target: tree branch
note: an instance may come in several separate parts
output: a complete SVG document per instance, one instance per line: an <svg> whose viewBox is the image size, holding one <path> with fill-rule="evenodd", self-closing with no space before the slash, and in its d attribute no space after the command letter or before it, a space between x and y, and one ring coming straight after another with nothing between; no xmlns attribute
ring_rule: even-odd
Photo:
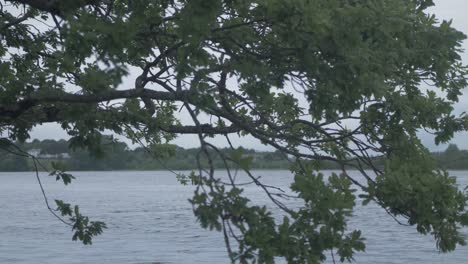
<svg viewBox="0 0 468 264"><path fill-rule="evenodd" d="M1 28L1 30L4 30L12 26L18 25L19 24L25 21L31 17L32 17L32 13L30 12L28 12L23 15L8 23L4 24Z"/></svg>
<svg viewBox="0 0 468 264"><path fill-rule="evenodd" d="M35 106L45 103L59 103L80 104L84 104L104 102L120 99L139 98L137 97L166 101L188 101L190 96L189 91L169 92L163 92L146 89L131 89L127 90L121 90L107 91L101 94L90 94L88 95L74 94L63 92L45 92L32 94L17 102L11 105L0 105L0 116L13 118L13 119Z"/></svg>
<svg viewBox="0 0 468 264"><path fill-rule="evenodd" d="M66 0L9 0L9 2L19 3L20 4L24 4L39 10L57 15L62 16L64 15L66 11L75 10L82 7L89 5L96 5L103 0L72 0L74 1Z"/></svg>

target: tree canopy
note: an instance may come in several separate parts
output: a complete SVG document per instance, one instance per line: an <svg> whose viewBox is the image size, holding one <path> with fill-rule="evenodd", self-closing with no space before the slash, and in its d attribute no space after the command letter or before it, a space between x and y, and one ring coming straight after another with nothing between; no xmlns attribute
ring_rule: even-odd
<svg viewBox="0 0 468 264"><path fill-rule="evenodd" d="M138 0L10 0L0 2L0 127L2 148L21 153L11 142L27 140L33 126L56 121L71 137L70 148L83 147L96 154L102 153L101 135L108 132L124 136L142 145L158 159L171 153L165 145L180 134L194 134L200 142L199 168L189 175L177 175L183 184L187 176L198 186L191 201L195 215L203 227L222 231L231 261L270 263L281 256L291 263L318 263L324 260L328 251L334 250L342 261L351 260L354 252L364 250L365 244L360 231L347 231L347 222L356 203L355 188L360 190L365 203L374 202L421 233L433 235L439 250L446 252L466 243L459 228L468 225L467 195L445 171L436 170L436 163L417 137L417 132L424 129L434 134L437 143L449 141L455 132L468 129L468 120L465 115L455 116L453 106L467 83L467 68L460 62L461 43L466 36L452 27L450 21L439 21L425 10L434 3L430 0L278 0L256 1L234 0ZM227 156L209 139L219 134L230 144L230 134L244 136L251 136L279 151L290 160L294 179L290 189L303 204L299 208L289 205L281 191L263 183L249 171L250 158L237 151ZM57 200L60 214L70 217L76 238L90 244L92 236L101 233L103 224L91 222L68 204ZM242 186L231 173L237 169L244 170L259 189L265 192L278 209L255 205L243 193ZM220 181L212 162L214 156L224 160L230 182ZM342 165L342 173L329 175L319 173L323 161L332 161ZM58 166L52 173L68 184L73 178ZM358 170L367 181L361 182L346 173L349 167ZM386 160L384 168L373 166L373 156L382 156ZM284 217L280 219L273 217L272 210L281 210ZM182 122L180 111L190 116L192 122ZM426 83L429 88L422 90L421 83Z"/></svg>

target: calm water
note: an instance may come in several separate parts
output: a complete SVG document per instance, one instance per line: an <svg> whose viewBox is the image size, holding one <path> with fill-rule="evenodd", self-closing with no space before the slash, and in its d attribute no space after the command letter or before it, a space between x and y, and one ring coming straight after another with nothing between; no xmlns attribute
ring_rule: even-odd
<svg viewBox="0 0 468 264"><path fill-rule="evenodd" d="M46 209L38 186L33 173L0 173L0 263L136 263L228 263L221 233L206 231L195 222L190 204L186 201L192 194L193 190L191 186L180 186L172 174L165 172L128 172L81 172L73 174L78 177L71 186L64 186L45 174L41 176L46 190L51 201L56 198L79 204L84 214L95 220L105 221L108 226L104 234L95 239L93 246L84 246L79 243L71 241L71 230L56 220ZM356 263L468 263L468 247L459 248L454 252L447 254L439 254L431 237L418 235L414 228L397 225L382 209L370 205L365 207L358 207L350 225L363 231L363 236L367 238L367 253L356 255ZM267 183L287 187L292 179L288 171L255 171ZM254 187L248 187L246 191L258 202L267 202L266 197ZM458 171L451 174L457 176L462 187L468 185L468 171Z"/></svg>

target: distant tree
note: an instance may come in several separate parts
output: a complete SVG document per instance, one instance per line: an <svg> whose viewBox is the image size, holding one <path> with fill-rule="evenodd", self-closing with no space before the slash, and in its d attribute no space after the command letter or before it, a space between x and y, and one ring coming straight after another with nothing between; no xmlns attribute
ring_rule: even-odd
<svg viewBox="0 0 468 264"><path fill-rule="evenodd" d="M68 142L62 139L62 140L57 141L53 140L43 140L40 144L40 149L42 154L56 154L67 153L69 150L68 146Z"/></svg>
<svg viewBox="0 0 468 264"><path fill-rule="evenodd" d="M449 145L445 151L444 153L449 156L454 155L456 155L460 153L460 151L457 145L453 144L449 144Z"/></svg>
<svg viewBox="0 0 468 264"><path fill-rule="evenodd" d="M464 150L460 150L457 145L453 144L449 144L449 145L445 151L440 153L436 153L435 156L438 166L438 167L448 169L468 169L468 151Z"/></svg>
<svg viewBox="0 0 468 264"><path fill-rule="evenodd" d="M190 175L176 175L182 183L192 182L198 186L191 201L195 215L203 228L221 230L232 262L272 263L275 257L282 257L291 263L317 263L325 260L327 251L334 250L342 261L351 260L355 251L363 251L365 246L360 231L347 231L347 222L356 203L355 187L361 190L364 203L375 202L393 216L402 217L420 233L433 235L440 250L446 252L466 243L459 228L468 225L467 196L447 173L436 170L435 162L415 133L423 128L436 134L436 143L449 141L455 132L467 129L467 116L455 117L452 106L467 83L467 68L460 62L460 46L465 36L446 21L440 22L425 10L434 3L430 0L275 0L265 1L209 0L178 1L82 0L76 1L12 0L0 2L0 129L5 141L25 140L34 126L55 121L71 136L71 147L84 147L93 153L103 152L102 133L108 131L125 136L159 157L171 148L160 148L181 134L194 134L202 146L197 155L199 168ZM291 207L276 188L263 183L249 172L252 160L237 149L227 154L209 142L209 138L218 134L228 139L231 134L249 135L291 157L292 191L305 203L301 208ZM214 158L221 159L230 176L234 164L250 176L253 184L266 193L285 217L274 219L270 208L252 204L234 177L227 182L219 180L215 168ZM88 221L68 204L60 201L56 203L61 214L69 217L76 232L73 238L90 244L92 236L102 232L102 223ZM326 175L320 173L320 165L330 161L341 167L341 173ZM67 184L72 178L58 167L52 173ZM346 172L346 166L358 170L367 181L359 181ZM385 160L384 168L376 167L372 155L381 155ZM186 123L178 119L180 111L193 119ZM432 86L427 92L418 88L423 81ZM12 144L3 144L2 149L13 148Z"/></svg>

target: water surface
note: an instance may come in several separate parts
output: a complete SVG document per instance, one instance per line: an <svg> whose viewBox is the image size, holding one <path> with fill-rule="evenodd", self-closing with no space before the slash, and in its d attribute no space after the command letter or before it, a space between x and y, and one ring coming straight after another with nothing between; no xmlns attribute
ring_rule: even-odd
<svg viewBox="0 0 468 264"><path fill-rule="evenodd" d="M115 171L113 172L79 172L73 173L77 178L72 185L64 186L45 174L41 175L46 190L51 201L57 198L73 204L79 204L83 214L87 215L94 220L104 220L108 226L103 235L95 238L92 246L87 246L71 241L72 234L70 228L60 223L46 210L42 196L34 174L30 172L14 173L0 173L0 263L110 263L114 264L125 263L229 263L221 233L202 229L193 217L191 205L186 201L193 194L193 186L181 186L171 173L160 171ZM354 228L361 229L367 240L365 253L356 254L356 263L468 263L468 247L461 247L449 254L440 254L435 247L435 243L431 237L417 234L414 228L399 225L381 209L371 204L365 207L358 206L350 224ZM267 183L287 188L292 180L289 171L254 171ZM268 203L268 199L255 186L245 189L252 199L259 203ZM468 186L468 171L452 171L452 175L457 176L461 185Z"/></svg>

